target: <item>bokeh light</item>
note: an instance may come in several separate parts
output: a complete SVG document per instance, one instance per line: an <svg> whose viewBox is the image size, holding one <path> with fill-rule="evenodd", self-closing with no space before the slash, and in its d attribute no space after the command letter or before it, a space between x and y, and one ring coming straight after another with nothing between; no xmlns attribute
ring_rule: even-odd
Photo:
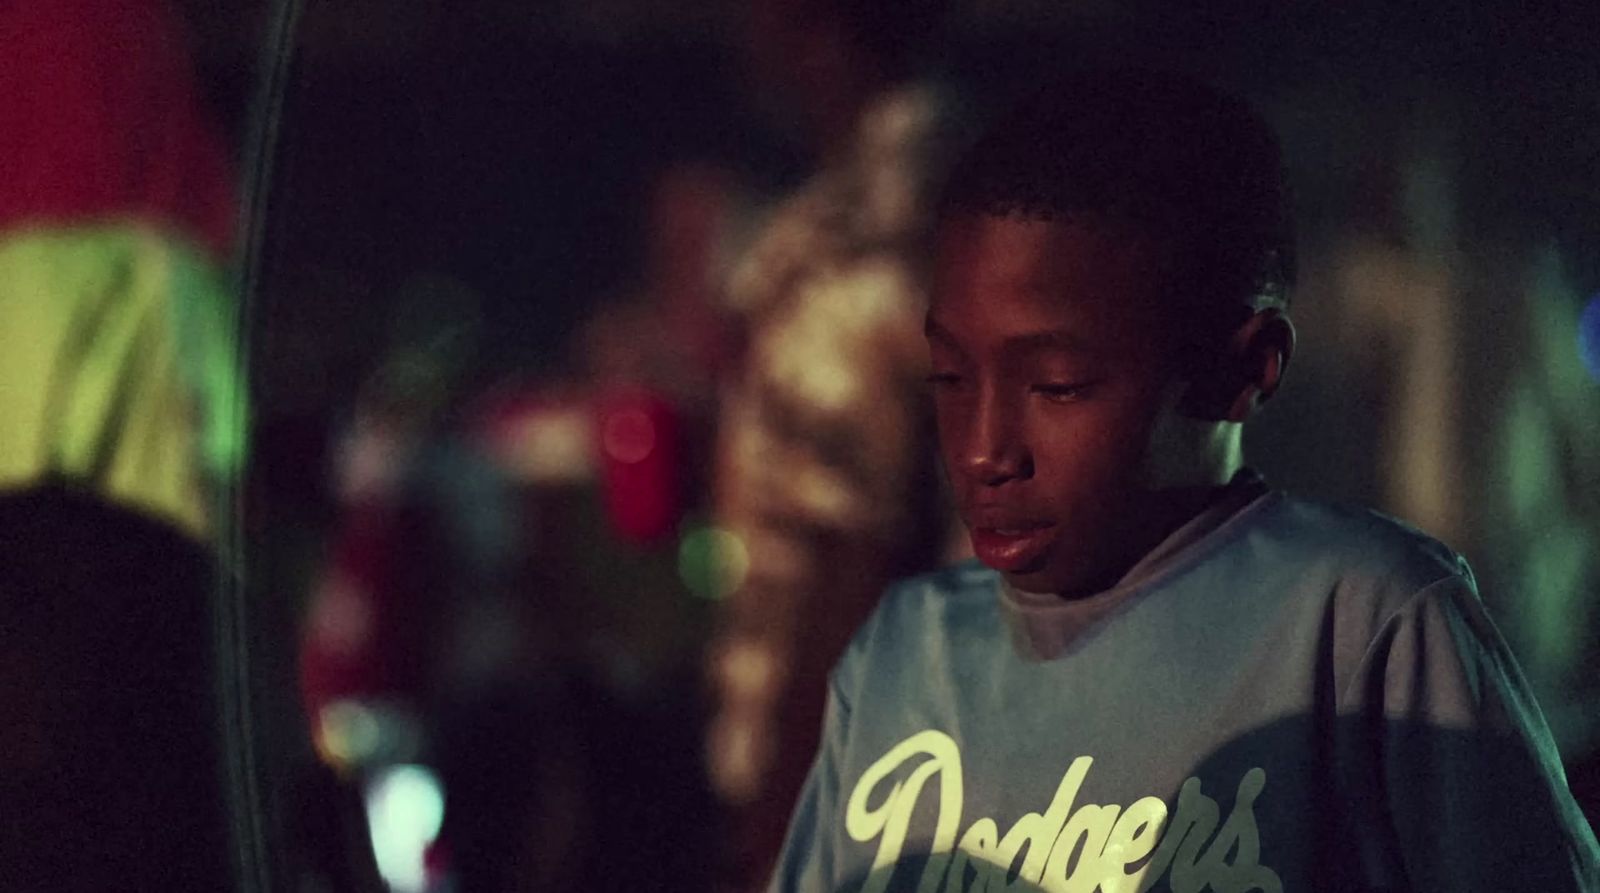
<svg viewBox="0 0 1600 893"><path fill-rule="evenodd" d="M646 413L637 409L625 409L608 415L603 423L602 444L604 450L613 460L626 464L638 463L648 457L655 448L657 438L656 425Z"/></svg>
<svg viewBox="0 0 1600 893"><path fill-rule="evenodd" d="M336 767L347 767L362 764L378 751L382 744L382 728L378 719L371 710L359 702L344 700L329 704L321 710L315 743L320 754L326 762Z"/></svg>
<svg viewBox="0 0 1600 893"><path fill-rule="evenodd" d="M680 542L678 567L681 579L693 594L711 600L720 600L743 583L749 568L749 556L743 541L732 532L712 526L696 526L688 529Z"/></svg>
<svg viewBox="0 0 1600 893"><path fill-rule="evenodd" d="M351 698L332 701L319 710L313 738L317 753L327 764L343 772L358 771L368 766L414 760L421 747L422 730L414 711L407 705L392 700Z"/></svg>
<svg viewBox="0 0 1600 893"><path fill-rule="evenodd" d="M441 829L444 812L444 792L438 777L425 766L403 763L375 772L367 787L366 806L374 855L380 873L391 889L403 893L420 893L429 887L426 853Z"/></svg>
<svg viewBox="0 0 1600 893"><path fill-rule="evenodd" d="M1581 359L1590 377L1600 382L1600 292L1596 292L1589 300L1581 315L1578 334L1578 346Z"/></svg>
<svg viewBox="0 0 1600 893"><path fill-rule="evenodd" d="M751 700L765 697L770 691L778 674L778 670L772 650L764 644L749 642L740 642L729 648L721 658L720 674L728 688L731 697L744 700Z"/></svg>

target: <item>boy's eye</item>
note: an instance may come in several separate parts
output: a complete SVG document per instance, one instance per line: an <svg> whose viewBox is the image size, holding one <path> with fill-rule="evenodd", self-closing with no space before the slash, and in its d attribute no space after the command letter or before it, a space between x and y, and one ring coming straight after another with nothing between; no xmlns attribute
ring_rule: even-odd
<svg viewBox="0 0 1600 893"><path fill-rule="evenodd" d="M941 373L934 373L926 376L925 381L930 385L936 388L951 387L957 385L962 381L961 376L954 373L943 372Z"/></svg>
<svg viewBox="0 0 1600 893"><path fill-rule="evenodd" d="M1082 398L1089 392L1096 383L1092 382L1082 382L1078 383L1042 383L1031 385L1030 391L1056 402L1072 402Z"/></svg>

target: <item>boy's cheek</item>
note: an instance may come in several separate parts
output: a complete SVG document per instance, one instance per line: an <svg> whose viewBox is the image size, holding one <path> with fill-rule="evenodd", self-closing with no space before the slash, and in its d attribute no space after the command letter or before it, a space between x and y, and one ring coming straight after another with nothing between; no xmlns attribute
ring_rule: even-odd
<svg viewBox="0 0 1600 893"><path fill-rule="evenodd" d="M939 454L947 472L954 483L960 484L961 460L970 451L971 426L967 412L953 401L943 401L945 405L936 407L935 417Z"/></svg>
<svg viewBox="0 0 1600 893"><path fill-rule="evenodd" d="M1218 459L1215 453L1226 445L1226 426L1190 418L1177 410L1183 395L1183 386L1175 383L1163 397L1160 410L1152 421L1138 477L1139 485L1148 490L1214 485L1219 482L1210 479Z"/></svg>

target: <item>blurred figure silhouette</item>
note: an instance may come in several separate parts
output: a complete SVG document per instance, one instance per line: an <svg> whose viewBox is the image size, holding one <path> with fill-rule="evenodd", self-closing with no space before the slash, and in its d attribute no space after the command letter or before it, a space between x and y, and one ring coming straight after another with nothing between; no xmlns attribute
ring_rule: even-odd
<svg viewBox="0 0 1600 893"><path fill-rule="evenodd" d="M727 219L729 178L714 165L690 161L669 163L656 176L645 218L645 263L635 287L604 301L572 339L571 374L489 395L474 416L478 442L514 486L520 518L514 594L500 610L455 611L466 620L445 650L461 668L514 641L516 654L492 672L457 672L448 709L440 717L439 757L450 800L444 830L460 891L567 890L598 877L605 889L703 890L712 846L712 804L699 758L699 662L708 609L681 578L681 543L697 529L714 386L725 347L712 267ZM628 852L619 858L605 846L613 834L629 835Z"/></svg>
<svg viewBox="0 0 1600 893"><path fill-rule="evenodd" d="M6 299L1 301L0 408L8 422L0 434L0 487L26 487L54 477L76 481L112 501L151 514L201 540L207 533L203 478L232 474L241 460L244 432L231 339L234 308L220 273L232 247L233 185L224 149L201 115L179 32L164 5L143 0L74 0L47 4L7 4L0 12L0 32L8 51L0 59L0 160L6 173L0 192L0 260Z"/></svg>
<svg viewBox="0 0 1600 893"><path fill-rule="evenodd" d="M231 874L212 689L210 589L214 569L209 484L236 473L243 453L245 419L232 337L234 308L221 270L231 250L234 209L231 175L223 147L202 118L178 26L164 5L143 0L64 0L0 5L0 286L0 567L0 797L9 815L0 836L0 888L35 890L224 889Z"/></svg>
<svg viewBox="0 0 1600 893"><path fill-rule="evenodd" d="M437 778L440 716L516 669L525 629L510 598L518 519L508 482L474 446L458 425L463 380L479 340L479 297L468 285L441 274L416 274L404 279L385 315L389 323L382 361L364 384L336 449L335 481L340 516L308 596L298 660L300 694L321 762L364 792L378 867L393 889L435 890L446 876L445 850L435 847L443 812L429 822L415 804L432 803L438 813L455 794ZM486 620L496 635L462 635L463 617L474 634Z"/></svg>
<svg viewBox="0 0 1600 893"><path fill-rule="evenodd" d="M669 163L658 173L645 219L645 263L636 287L604 303L574 337L569 374L475 391L450 370L474 352L469 340L450 348L450 321L464 303L456 289L419 297L436 320L390 346L389 358L360 400L341 455L342 520L308 615L300 683L324 759L356 777L373 778L395 762L422 762L438 770L446 806L425 890L444 884L461 891L566 890L602 876L608 889L704 890L713 810L699 758L701 652L709 607L680 581L680 538L700 513L715 378L725 349L711 266L726 218L728 178L711 164ZM609 856L602 843L618 827L643 829L623 860Z"/></svg>
<svg viewBox="0 0 1600 893"><path fill-rule="evenodd" d="M746 333L742 365L724 392L716 467L717 519L741 558L710 660L717 705L706 745L712 779L735 827L724 885L749 890L764 881L818 740L828 670L890 579L936 565L953 539L934 460L930 414L923 395L925 349L921 341L928 206L951 132L949 100L915 76L914 52L933 33L941 14L938 2L840 3L830 0L769 0L750 9L748 46L761 93L793 100L786 112L822 162L819 172L777 208L734 274L729 297Z"/></svg>

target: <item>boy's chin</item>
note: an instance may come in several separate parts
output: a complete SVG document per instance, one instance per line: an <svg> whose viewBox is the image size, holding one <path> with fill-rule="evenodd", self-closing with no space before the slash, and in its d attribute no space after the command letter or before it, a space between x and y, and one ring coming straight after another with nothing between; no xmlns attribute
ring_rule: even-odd
<svg viewBox="0 0 1600 893"><path fill-rule="evenodd" d="M1056 596L1070 600L1094 595L1115 585L1117 577L1103 574L1097 579L1086 579L1082 575L1063 571L1057 562L1050 562L1047 556L1039 562L1038 566L1002 571L1001 575L1011 589L1025 593ZM1072 567L1082 567L1085 562L1065 562Z"/></svg>
<svg viewBox="0 0 1600 893"><path fill-rule="evenodd" d="M1061 575L1051 573L1047 561L1041 560L1038 566L1001 571L1001 576L1012 589L1031 594L1060 595L1066 588L1057 577Z"/></svg>

